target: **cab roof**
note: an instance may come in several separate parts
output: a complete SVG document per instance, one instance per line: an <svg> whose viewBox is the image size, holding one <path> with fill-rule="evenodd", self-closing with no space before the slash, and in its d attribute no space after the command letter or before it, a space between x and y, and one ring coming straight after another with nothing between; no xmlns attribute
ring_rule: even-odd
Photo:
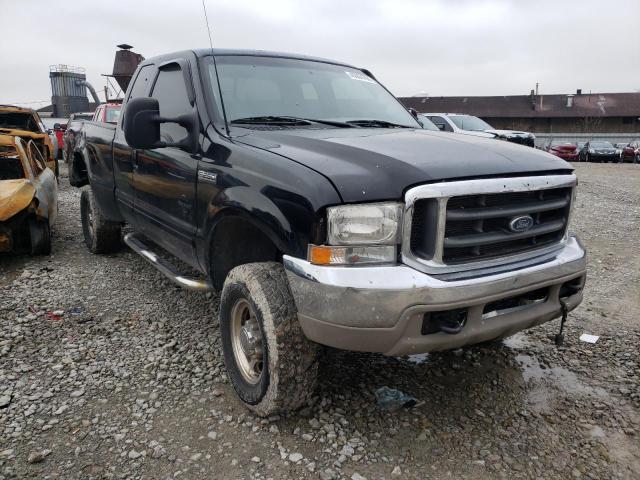
<svg viewBox="0 0 640 480"><path fill-rule="evenodd" d="M10 112L31 113L35 113L35 110L34 110L30 108L20 107L12 105L1 105L0 103L0 111L3 112Z"/></svg>
<svg viewBox="0 0 640 480"><path fill-rule="evenodd" d="M181 57L189 53L193 53L199 58L212 55L219 56L246 56L265 57L282 58L312 61L357 68L352 65L342 62L323 58L291 53L268 51L263 50L237 49L200 48L189 51L183 51L175 52L147 59L141 63L156 63L157 61L168 60Z"/></svg>

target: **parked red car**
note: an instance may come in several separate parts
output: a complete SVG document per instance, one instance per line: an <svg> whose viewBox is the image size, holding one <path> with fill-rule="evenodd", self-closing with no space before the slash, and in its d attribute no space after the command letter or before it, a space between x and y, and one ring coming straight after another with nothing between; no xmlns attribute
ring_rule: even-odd
<svg viewBox="0 0 640 480"><path fill-rule="evenodd" d="M621 151L620 156L622 162L628 162L633 163L636 159L636 150L630 142L629 144L623 143L619 143L614 145L614 146Z"/></svg>
<svg viewBox="0 0 640 480"><path fill-rule="evenodd" d="M552 141L547 148L547 152L551 153L565 160L570 161L578 161L578 150L577 145L569 142L557 141Z"/></svg>
<svg viewBox="0 0 640 480"><path fill-rule="evenodd" d="M93 121L95 122L116 124L119 117L122 105L119 103L105 103L107 104L102 104L97 107L94 113Z"/></svg>

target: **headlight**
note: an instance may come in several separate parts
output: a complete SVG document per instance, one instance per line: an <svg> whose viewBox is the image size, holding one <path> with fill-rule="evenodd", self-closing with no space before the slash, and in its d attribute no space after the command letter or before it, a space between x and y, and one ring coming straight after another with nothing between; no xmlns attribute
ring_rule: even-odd
<svg viewBox="0 0 640 480"><path fill-rule="evenodd" d="M348 265L368 263L390 263L396 261L397 247L401 240L403 203L374 203L372 204L346 205L327 208L327 245L310 245L308 251L308 260L314 264L325 265Z"/></svg>
<svg viewBox="0 0 640 480"><path fill-rule="evenodd" d="M376 203L373 204L347 205L327 208L328 236L327 240L330 245L394 245L399 243L402 212L402 203Z"/></svg>

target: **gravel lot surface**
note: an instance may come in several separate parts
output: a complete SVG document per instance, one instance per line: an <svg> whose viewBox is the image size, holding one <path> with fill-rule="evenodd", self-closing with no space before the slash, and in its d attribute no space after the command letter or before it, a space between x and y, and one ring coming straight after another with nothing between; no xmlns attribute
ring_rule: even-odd
<svg viewBox="0 0 640 480"><path fill-rule="evenodd" d="M640 165L577 164L579 191L573 226L588 247L590 268L584 303L568 317L565 346L558 349L548 337L557 331L558 320L493 345L404 359L333 351L325 352L320 381L313 405L287 418L260 419L248 413L235 398L225 374L217 325L217 296L180 291L128 249L110 256L91 256L83 245L79 213L79 192L61 179L60 210L51 257L0 256L0 478L194 478L320 479L463 478L640 478ZM384 385L404 391L424 403L412 409L384 413L376 405L373 391ZM578 341L582 332L601 336L595 345Z"/></svg>

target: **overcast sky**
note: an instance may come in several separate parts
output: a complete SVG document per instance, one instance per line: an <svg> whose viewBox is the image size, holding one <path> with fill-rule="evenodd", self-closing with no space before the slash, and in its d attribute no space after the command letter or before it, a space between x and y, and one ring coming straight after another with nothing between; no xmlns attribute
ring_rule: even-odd
<svg viewBox="0 0 640 480"><path fill-rule="evenodd" d="M368 68L399 97L427 93L432 96L527 94L539 81L541 93L572 93L576 88L596 92L640 91L640 0L275 0L206 0L215 46L285 51L331 58ZM51 95L47 69L51 63L85 67L89 81L100 91L106 82L99 74L111 72L116 44L128 43L146 57L177 50L209 46L201 0L89 0L62 2L43 0L0 0L2 20L0 103L44 102L33 107L47 105Z"/></svg>

